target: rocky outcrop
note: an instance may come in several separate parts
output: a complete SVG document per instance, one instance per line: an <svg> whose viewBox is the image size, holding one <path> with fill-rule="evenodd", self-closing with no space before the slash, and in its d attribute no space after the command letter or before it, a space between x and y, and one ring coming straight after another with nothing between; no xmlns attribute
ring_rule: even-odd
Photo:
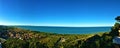
<svg viewBox="0 0 120 48"><path fill-rule="evenodd" d="M0 48L2 48L2 45L0 41Z"/></svg>
<svg viewBox="0 0 120 48"><path fill-rule="evenodd" d="M113 39L113 43L118 44L120 44L120 37L116 37Z"/></svg>

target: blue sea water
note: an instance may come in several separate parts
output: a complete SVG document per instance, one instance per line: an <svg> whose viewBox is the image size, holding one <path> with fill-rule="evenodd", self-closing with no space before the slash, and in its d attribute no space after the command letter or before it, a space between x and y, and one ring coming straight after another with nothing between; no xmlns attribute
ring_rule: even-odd
<svg viewBox="0 0 120 48"><path fill-rule="evenodd" d="M47 32L53 33L64 34L87 34L94 33L105 32L109 32L111 29L111 27L58 27L44 26L16 26L20 28L27 29L36 31Z"/></svg>

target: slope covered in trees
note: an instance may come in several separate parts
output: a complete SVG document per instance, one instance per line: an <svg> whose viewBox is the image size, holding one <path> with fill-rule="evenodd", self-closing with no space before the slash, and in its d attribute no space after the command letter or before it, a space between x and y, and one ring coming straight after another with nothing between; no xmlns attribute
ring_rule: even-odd
<svg viewBox="0 0 120 48"><path fill-rule="evenodd" d="M6 41L2 42L2 48L114 48L112 41L113 37L118 33L116 33L118 28L119 28L120 24L116 23L115 26L114 25L111 29L111 32L104 33L92 34L79 34L81 35L75 34L61 34L49 33L34 31L22 29L14 27L6 26L0 26L0 38L6 39Z"/></svg>

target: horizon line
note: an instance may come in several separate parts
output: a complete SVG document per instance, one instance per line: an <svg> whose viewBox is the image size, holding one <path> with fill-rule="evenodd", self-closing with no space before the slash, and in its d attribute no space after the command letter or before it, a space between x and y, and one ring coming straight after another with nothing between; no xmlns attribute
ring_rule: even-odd
<svg viewBox="0 0 120 48"><path fill-rule="evenodd" d="M40 26L53 27L112 27L112 25L107 26L103 25L99 25L95 26L97 25L93 26L66 26L60 25L62 26L58 25L60 26L54 25L2 25L5 26ZM1 24L0 23L0 25L1 25Z"/></svg>

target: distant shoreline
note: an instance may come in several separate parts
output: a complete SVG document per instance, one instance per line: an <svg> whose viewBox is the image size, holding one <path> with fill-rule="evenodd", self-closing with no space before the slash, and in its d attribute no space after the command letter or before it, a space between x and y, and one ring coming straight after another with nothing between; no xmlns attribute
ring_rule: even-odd
<svg viewBox="0 0 120 48"><path fill-rule="evenodd" d="M46 26L34 25L0 25L1 26L35 26L46 27L113 27L111 26Z"/></svg>
<svg viewBox="0 0 120 48"><path fill-rule="evenodd" d="M13 26L16 27L24 29L36 31L45 32L51 33L64 34L89 34L96 33L105 32L109 32L111 29L111 27L55 27L51 26L53 27L49 26Z"/></svg>

